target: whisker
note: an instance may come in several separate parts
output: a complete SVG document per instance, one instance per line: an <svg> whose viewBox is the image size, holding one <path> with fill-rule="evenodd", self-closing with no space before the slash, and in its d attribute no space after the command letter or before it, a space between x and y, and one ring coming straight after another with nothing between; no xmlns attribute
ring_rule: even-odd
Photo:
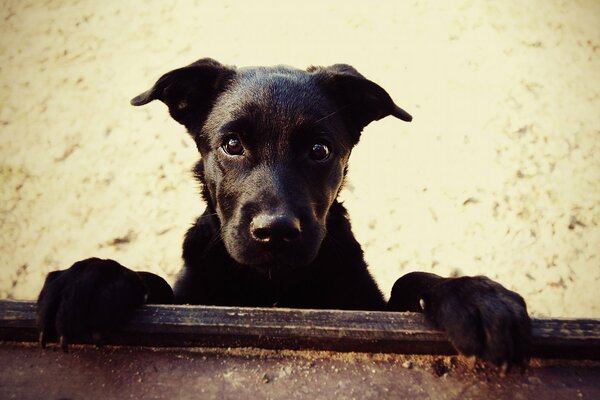
<svg viewBox="0 0 600 400"><path fill-rule="evenodd" d="M346 105L344 106L339 108L335 111L321 118L314 122L314 124L316 124L331 117L335 115L349 106L350 105Z"/></svg>
<svg viewBox="0 0 600 400"><path fill-rule="evenodd" d="M214 216L219 215L216 212L215 213L205 214L201 215L198 219L201 219Z"/></svg>
<svg viewBox="0 0 600 400"><path fill-rule="evenodd" d="M222 235L221 237L222 228L223 227L219 226L219 229L213 233L212 237L211 237L206 246L203 253L203 258L207 257L209 252L210 252L217 243L222 242Z"/></svg>
<svg viewBox="0 0 600 400"><path fill-rule="evenodd" d="M314 122L314 124L316 124L326 119L327 119L332 116L336 115L339 111L340 110L337 110L321 118Z"/></svg>

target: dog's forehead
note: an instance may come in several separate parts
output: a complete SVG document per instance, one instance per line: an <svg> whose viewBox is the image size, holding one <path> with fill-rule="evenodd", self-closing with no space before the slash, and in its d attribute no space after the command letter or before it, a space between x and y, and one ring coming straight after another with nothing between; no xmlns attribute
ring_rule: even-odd
<svg viewBox="0 0 600 400"><path fill-rule="evenodd" d="M239 84L256 87L270 88L283 87L310 89L314 89L311 75L303 70L287 66L280 65L271 67L245 67L237 69L237 76Z"/></svg>
<svg viewBox="0 0 600 400"><path fill-rule="evenodd" d="M248 67L237 70L236 76L217 100L207 120L201 136L210 140L213 146L219 145L222 137L232 132L245 134L247 140L271 141L280 145L287 143L289 138L306 137L319 134L330 136L332 140L344 140L344 126L336 111L335 103L329 98L313 75L305 71L285 66L275 67Z"/></svg>
<svg viewBox="0 0 600 400"><path fill-rule="evenodd" d="M276 112L282 116L287 115L296 119L302 113L306 118L311 116L319 118L331 105L312 75L302 70L285 66L277 66L275 67L248 67L239 69L235 80L227 94L230 100L231 105L240 109L263 110L270 113Z"/></svg>

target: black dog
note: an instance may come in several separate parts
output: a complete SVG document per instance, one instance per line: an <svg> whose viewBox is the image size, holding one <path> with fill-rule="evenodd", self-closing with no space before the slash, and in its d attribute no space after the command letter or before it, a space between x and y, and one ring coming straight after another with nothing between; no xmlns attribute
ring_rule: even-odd
<svg viewBox="0 0 600 400"><path fill-rule="evenodd" d="M49 273L38 300L40 339L43 346L48 337L59 337L64 350L68 340L116 329L124 323L134 309L144 303L185 303L210 305L269 306L371 310L424 311L429 320L445 330L458 351L500 363L523 365L527 360L531 329L525 303L519 295L484 277L445 278L425 273L411 273L397 280L388 304L367 269L361 248L354 237L344 208L336 199L343 183L351 150L366 124L390 115L409 122L412 116L395 105L384 89L365 78L349 65L340 64L327 67L310 67L306 71L285 67L232 68L210 59L202 59L188 66L170 72L161 77L151 89L134 98L131 103L137 107L157 99L166 104L172 117L185 126L195 141L201 157L195 169L208 208L187 233L183 246L184 266L173 291L163 279L150 273L136 273L111 260L89 259L75 263L70 269Z"/></svg>

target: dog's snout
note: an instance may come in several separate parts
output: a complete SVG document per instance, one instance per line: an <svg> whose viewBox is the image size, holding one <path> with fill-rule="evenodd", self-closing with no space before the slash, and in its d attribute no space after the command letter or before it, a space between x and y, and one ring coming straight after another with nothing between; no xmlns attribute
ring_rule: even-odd
<svg viewBox="0 0 600 400"><path fill-rule="evenodd" d="M271 214L261 213L253 218L250 225L250 233L253 239L264 244L269 244L279 242L293 242L300 238L301 232L300 220L294 216L285 214Z"/></svg>

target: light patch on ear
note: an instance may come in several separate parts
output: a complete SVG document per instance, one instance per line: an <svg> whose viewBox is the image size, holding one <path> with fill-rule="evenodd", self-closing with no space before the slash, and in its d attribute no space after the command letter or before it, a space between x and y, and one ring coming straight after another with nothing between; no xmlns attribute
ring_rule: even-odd
<svg viewBox="0 0 600 400"><path fill-rule="evenodd" d="M419 304L422 310L424 311L425 309L426 304L425 303L424 299L420 299L419 302Z"/></svg>
<svg viewBox="0 0 600 400"><path fill-rule="evenodd" d="M148 103L153 100L154 100L154 97L152 97L152 89L149 90L145 92L144 92L137 96L132 99L131 98L130 104L134 106L139 106L144 105Z"/></svg>
<svg viewBox="0 0 600 400"><path fill-rule="evenodd" d="M188 105L187 101L183 100L184 101L180 101L177 105L177 109L179 110L182 110L188 107Z"/></svg>
<svg viewBox="0 0 600 400"><path fill-rule="evenodd" d="M409 113L394 104L392 107L392 112L391 114L397 118L407 122L411 122L413 118Z"/></svg>

